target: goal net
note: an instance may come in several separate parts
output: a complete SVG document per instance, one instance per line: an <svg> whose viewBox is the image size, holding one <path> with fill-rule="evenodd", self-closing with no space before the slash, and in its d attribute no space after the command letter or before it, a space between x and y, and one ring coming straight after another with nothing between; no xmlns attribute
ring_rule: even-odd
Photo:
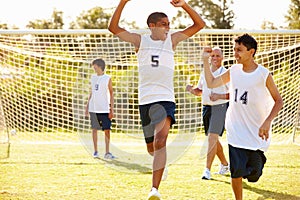
<svg viewBox="0 0 300 200"><path fill-rule="evenodd" d="M51 142L61 143L74 141L77 137L92 152L90 121L85 116L85 107L89 92L89 78L94 72L90 64L93 59L98 58L104 59L106 63L106 73L112 77L115 101L115 115L112 125L112 148L120 154L131 150L135 152L137 143L145 150L145 146L139 117L138 104L138 80L136 55L131 44L121 41L106 30L25 30L0 30L0 97L1 141L17 140L28 143ZM233 51L233 38L245 32L234 30L202 30L191 38L179 44L175 53L176 64L174 78L176 102L176 123L171 130L169 140L176 148L175 152L183 152L194 140L197 132L203 134L201 111L202 113L201 97L196 97L185 91L186 83L197 85L201 69L201 52L204 46L208 45L221 47L224 52L224 66L228 67L235 62ZM299 131L300 77L300 31L281 31L246 31L257 39L259 48L255 60L270 70L284 100L284 107L274 121L273 128L273 142L288 143L294 141L299 143ZM102 147L103 141L102 136L98 136ZM136 158L145 157L135 153ZM173 156L167 156L176 159L179 153ZM138 31L145 34L148 30Z"/></svg>

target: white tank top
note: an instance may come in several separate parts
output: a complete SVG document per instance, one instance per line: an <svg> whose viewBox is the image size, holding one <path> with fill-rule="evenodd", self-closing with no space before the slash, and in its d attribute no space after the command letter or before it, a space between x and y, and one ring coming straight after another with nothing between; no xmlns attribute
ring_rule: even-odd
<svg viewBox="0 0 300 200"><path fill-rule="evenodd" d="M267 150L269 146L271 138L271 126L270 129L270 138L266 141L259 137L259 128L269 114L274 104L274 102L266 86L266 81L270 71L259 64L257 68L254 72L248 73L244 72L242 64L235 64L230 69L230 100L229 107L226 114L226 120L225 125L227 132L228 143L235 147L253 150L259 149L263 151Z"/></svg>
<svg viewBox="0 0 300 200"><path fill-rule="evenodd" d="M205 79L204 74L202 73L199 80L198 85L197 87L202 90L202 104L205 105L217 105L226 103L230 100L224 99L219 99L215 101L211 101L210 98L211 93L213 93L224 94L229 93L229 83L216 88L208 88ZM222 66L214 72L213 73L213 74L215 77L220 75L226 72L228 70L224 67Z"/></svg>
<svg viewBox="0 0 300 200"><path fill-rule="evenodd" d="M139 100L139 104L142 105L160 101L168 101L175 102L174 87L173 83L175 62L174 59L174 52L172 48L171 34L168 34L167 39L164 41L159 40L157 41L151 39L150 35L142 35L139 50L137 56L139 67L138 71L139 73L139 88L138 92Z"/></svg>
<svg viewBox="0 0 300 200"><path fill-rule="evenodd" d="M106 74L99 76L98 76L94 74L94 75L91 76L91 81L90 79L92 90L92 94L89 103L89 112L100 113L109 113L110 105L110 95L108 87L109 79L110 81L110 76L106 75Z"/></svg>

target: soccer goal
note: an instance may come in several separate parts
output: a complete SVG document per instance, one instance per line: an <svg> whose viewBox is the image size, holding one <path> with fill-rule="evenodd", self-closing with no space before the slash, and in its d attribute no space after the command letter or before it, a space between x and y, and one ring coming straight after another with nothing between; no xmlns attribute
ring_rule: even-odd
<svg viewBox="0 0 300 200"><path fill-rule="evenodd" d="M1 123L1 139L9 144L9 133L26 141L36 142L41 141L69 141L77 133L83 141L91 141L89 120L84 115L85 107L89 92L89 79L93 71L90 62L96 58L103 58L106 63L106 73L112 77L115 99L115 117L113 123L112 132L137 140L143 140L138 108L138 84L137 61L133 46L120 40L106 30L0 30L0 71L1 117L5 123ZM257 39L259 48L255 59L270 70L284 100L284 107L274 121L273 128L273 137L276 142L288 143L293 141L299 143L300 71L300 31L273 30L257 31L231 30L202 30L191 38L183 42L177 47L175 55L176 65L174 82L177 107L176 117L177 121L170 134L176 136L172 142L180 144L184 141L183 148L191 144L196 133L202 131L201 108L201 99L192 95L185 91L186 83L197 84L201 69L201 52L204 46L208 45L221 47L224 52L224 65L228 67L235 62L233 51L233 38L246 32L252 35ZM126 145L122 140L119 145ZM138 31L142 33L148 30Z"/></svg>

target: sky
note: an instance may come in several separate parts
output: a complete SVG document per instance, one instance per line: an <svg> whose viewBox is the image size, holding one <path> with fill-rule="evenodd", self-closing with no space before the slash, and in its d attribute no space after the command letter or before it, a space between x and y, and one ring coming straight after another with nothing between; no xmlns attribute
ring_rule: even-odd
<svg viewBox="0 0 300 200"><path fill-rule="evenodd" d="M94 7L99 6L106 8L115 8L120 0L75 0L71 1L67 0L0 0L2 6L0 8L0 23L6 23L9 25L13 25L13 24L22 29L31 21L38 19L50 19L53 11L55 9L64 13L64 20L65 24L76 20L76 16L79 16L81 12L86 11ZM235 22L235 29L259 30L263 21L266 20L274 23L276 27L286 26L284 15L286 15L290 4L290 0L280 0L276 1L272 0L233 0L234 4L229 8L234 11L235 15L234 24ZM146 28L146 19L149 14L155 11L160 11L164 12L168 15L170 20L176 15L179 8L175 8L170 4L170 0L132 0L127 3L122 15L121 18L129 22L135 21L138 26L142 28Z"/></svg>

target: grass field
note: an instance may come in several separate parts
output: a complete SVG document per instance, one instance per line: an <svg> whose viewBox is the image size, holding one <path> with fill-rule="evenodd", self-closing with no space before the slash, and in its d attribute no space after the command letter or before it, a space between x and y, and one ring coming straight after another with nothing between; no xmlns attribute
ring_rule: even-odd
<svg viewBox="0 0 300 200"><path fill-rule="evenodd" d="M100 159L94 159L79 141L72 143L24 143L12 140L10 150L10 157L0 159L0 199L3 200L41 199L45 200L60 199L70 200L77 199L98 200L111 199L115 200L129 199L136 200L145 199L150 189L151 183L151 170L141 166L115 161L107 161ZM166 181L161 182L160 191L164 200L188 200L192 199L199 200L218 200L233 199L229 176L213 175L213 179L209 181L200 179L205 161L200 155L200 144L198 136L193 144L182 157L169 166L169 175ZM268 160L265 166L261 179L256 183L249 183L244 180L244 199L255 200L271 199L278 200L293 200L300 199L300 146L292 144L278 145L272 145L266 155ZM215 160L212 171L217 171L219 163ZM228 147L224 145L226 153ZM125 168L128 170L118 170Z"/></svg>

